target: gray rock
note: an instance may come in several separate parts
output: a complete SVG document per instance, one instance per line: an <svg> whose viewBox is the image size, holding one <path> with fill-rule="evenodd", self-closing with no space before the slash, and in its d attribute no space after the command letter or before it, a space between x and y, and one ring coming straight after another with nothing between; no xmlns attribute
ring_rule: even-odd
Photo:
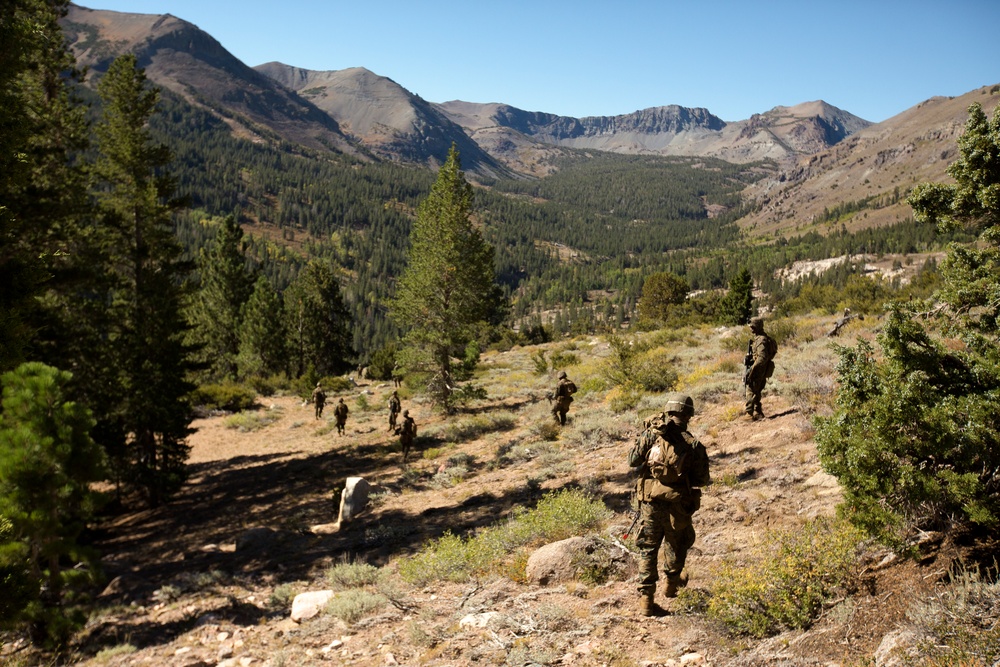
<svg viewBox="0 0 1000 667"><path fill-rule="evenodd" d="M338 523L342 524L361 514L367 508L372 486L364 478L358 477L349 477L346 481L345 487L341 495L341 500L338 518Z"/></svg>
<svg viewBox="0 0 1000 667"><path fill-rule="evenodd" d="M918 638L914 633L908 630L895 630L884 636L879 646L874 653L875 667L901 667L910 663L913 658L919 657Z"/></svg>
<svg viewBox="0 0 1000 667"><path fill-rule="evenodd" d="M574 537L546 545L537 550L529 557L526 567L526 577L530 582L541 585L576 580L584 569L599 570L609 573L617 570L624 571L630 559L629 553L615 543L592 537Z"/></svg>
<svg viewBox="0 0 1000 667"><path fill-rule="evenodd" d="M300 594L295 597L292 604L291 619L296 622L300 622L316 616L319 612L330 600L334 594L332 590L325 590L323 591L313 591Z"/></svg>

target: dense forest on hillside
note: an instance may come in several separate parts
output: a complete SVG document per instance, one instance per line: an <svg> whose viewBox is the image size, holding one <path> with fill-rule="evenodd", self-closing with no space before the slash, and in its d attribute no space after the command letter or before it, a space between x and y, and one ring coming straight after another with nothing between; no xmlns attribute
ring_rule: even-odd
<svg viewBox="0 0 1000 667"><path fill-rule="evenodd" d="M735 165L711 158L628 156L587 151L560 160L556 174L540 180L485 181L476 191L476 216L495 251L497 278L511 302L515 323L544 323L585 331L603 321L623 322L631 318L645 277L656 271L669 271L684 278L693 290L721 289L745 265L765 292L779 290L773 271L794 261L857 253L916 252L941 245L933 229L906 222L890 228L848 233L833 226L830 235L811 234L765 243L744 238L736 222L744 212L739 193L752 182L774 172L773 163ZM310 256L332 259L342 270L341 280L352 321L351 339L360 361L399 335L386 315L385 304L405 263L410 224L417 204L429 190L434 174L420 168L313 154L288 144L257 142L234 138L227 123L173 95L164 92L160 113L152 119L153 132L174 151L178 191L189 198L192 208L182 215L177 234L192 256L212 238L214 227L204 222L232 213L250 230L248 255L279 292L286 288Z"/></svg>

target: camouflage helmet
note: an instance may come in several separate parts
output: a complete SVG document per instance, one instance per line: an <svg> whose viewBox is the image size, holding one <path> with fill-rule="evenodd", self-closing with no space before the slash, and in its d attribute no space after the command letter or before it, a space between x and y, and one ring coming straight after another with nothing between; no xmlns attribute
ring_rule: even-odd
<svg viewBox="0 0 1000 667"><path fill-rule="evenodd" d="M560 371L557 376L559 379L563 379L567 377L567 375L565 371Z"/></svg>
<svg viewBox="0 0 1000 667"><path fill-rule="evenodd" d="M693 416L695 411L693 399L689 395L679 394L671 394L668 398L665 405L665 412L668 414L678 414L689 418Z"/></svg>
<svg viewBox="0 0 1000 667"><path fill-rule="evenodd" d="M752 330L762 329L764 324L764 318L760 317L752 317L749 322L749 326Z"/></svg>
<svg viewBox="0 0 1000 667"><path fill-rule="evenodd" d="M409 414L408 410L404 410L402 414L403 414L404 417L407 417Z"/></svg>

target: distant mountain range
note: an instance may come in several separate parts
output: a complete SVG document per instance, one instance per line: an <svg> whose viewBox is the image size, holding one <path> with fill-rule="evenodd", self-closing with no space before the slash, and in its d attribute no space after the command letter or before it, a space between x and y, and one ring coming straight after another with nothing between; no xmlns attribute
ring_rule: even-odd
<svg viewBox="0 0 1000 667"><path fill-rule="evenodd" d="M870 197L923 180L941 180L972 101L980 101L989 112L997 103L997 87L984 88L957 99L935 98L876 125L821 101L773 109L730 124L701 108L662 106L617 116L575 118L518 109L505 104L481 104L459 101L431 104L390 79L361 68L325 72L311 71L275 62L249 68L198 27L174 16L121 13L73 6L62 24L79 63L101 73L120 52L135 52L150 81L223 118L237 135L256 141L285 141L318 151L342 153L364 160L385 159L434 167L440 162L453 142L458 145L465 171L484 176L544 176L554 169L554 159L567 151L607 151L626 154L703 156L742 163L770 159L782 165L782 175L755 188L758 211L746 219L747 227L762 231L779 231L815 218L833 202ZM870 224L888 223L904 214L897 202L871 218Z"/></svg>

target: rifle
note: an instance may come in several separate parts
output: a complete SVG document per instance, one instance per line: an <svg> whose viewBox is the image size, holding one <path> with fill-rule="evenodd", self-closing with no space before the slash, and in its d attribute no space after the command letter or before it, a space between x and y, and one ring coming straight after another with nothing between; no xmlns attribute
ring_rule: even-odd
<svg viewBox="0 0 1000 667"><path fill-rule="evenodd" d="M634 529L640 518L641 514L639 510L640 504L638 497L637 491L633 490L631 497L630 504L632 507L626 514L633 516L633 520L630 526L622 536L623 541L628 539Z"/></svg>
<svg viewBox="0 0 1000 667"><path fill-rule="evenodd" d="M630 510L630 513L634 513L634 517L632 523L627 530L622 536L622 540L627 540L631 534L634 529L640 518L641 514L638 510Z"/></svg>
<svg viewBox="0 0 1000 667"><path fill-rule="evenodd" d="M748 342L747 352L744 358L745 371L743 377L743 384L748 386L750 371L754 361L753 356L753 337Z"/></svg>

